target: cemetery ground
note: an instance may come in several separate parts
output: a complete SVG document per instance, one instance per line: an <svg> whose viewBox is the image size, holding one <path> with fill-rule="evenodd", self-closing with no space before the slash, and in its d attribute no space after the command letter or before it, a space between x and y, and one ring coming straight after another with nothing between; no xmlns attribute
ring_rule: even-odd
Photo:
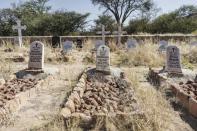
<svg viewBox="0 0 197 131"><path fill-rule="evenodd" d="M194 117L181 105L178 102L170 91L169 86L162 87L159 88L152 85L147 81L147 76L149 71L149 67L162 69L165 64L165 54L159 53L158 51L158 45L149 42L129 51L122 50L113 44L110 44L111 53L110 57L111 61L111 66L119 68L125 72L126 77L130 84L129 88L134 89L134 95L140 109L140 113L135 115L121 115L117 117L99 117L88 126L90 127L84 127L83 120L78 117L64 120L61 112L72 91L78 82L82 74L87 67L96 67L95 56L92 52L94 41L87 41L84 48L80 50L74 48L69 54L63 55L61 53L61 49L57 49L45 46L45 68L49 68L52 74L44 79L39 80L38 85L35 90L27 89L18 92L18 94L29 92L19 104L14 111L8 110L1 110L1 120L0 122L1 126L0 130L4 131L9 130L21 130L44 131L48 130L51 131L58 130L107 130L144 130L149 131L153 130L158 131L167 130L178 131L176 130L185 131L190 131L197 130L197 119ZM18 48L10 46L5 46L1 48L0 53L1 80L0 85L4 85L12 80L16 80L14 73L27 68L29 56L29 47L27 43L23 48ZM193 72L197 73L197 48L191 49L190 46L183 42L176 45L181 49L182 66Z"/></svg>

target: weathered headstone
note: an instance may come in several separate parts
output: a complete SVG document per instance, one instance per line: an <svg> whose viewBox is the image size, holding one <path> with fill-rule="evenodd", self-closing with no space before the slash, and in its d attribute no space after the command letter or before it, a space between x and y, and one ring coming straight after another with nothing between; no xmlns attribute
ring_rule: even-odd
<svg viewBox="0 0 197 131"><path fill-rule="evenodd" d="M127 44L126 42L126 47L128 50L134 48L138 47L137 46L137 41L134 39L128 39Z"/></svg>
<svg viewBox="0 0 197 131"><path fill-rule="evenodd" d="M44 44L38 41L34 41L36 42L31 43L30 48L29 60L28 69L38 70L42 70L44 67Z"/></svg>
<svg viewBox="0 0 197 131"><path fill-rule="evenodd" d="M178 47L174 46L168 46L167 48L166 57L167 55L166 67L166 71L171 74L182 74L181 64L180 51Z"/></svg>
<svg viewBox="0 0 197 131"><path fill-rule="evenodd" d="M63 44L63 53L67 53L72 50L73 46L73 42L71 41L65 41Z"/></svg>
<svg viewBox="0 0 197 131"><path fill-rule="evenodd" d="M105 45L105 42L102 40L96 40L95 49L96 51L101 45Z"/></svg>
<svg viewBox="0 0 197 131"><path fill-rule="evenodd" d="M103 45L99 46L99 47L97 51L96 58L96 70L99 71L106 73L108 73L109 75L110 71L110 51L109 47L105 46L106 45Z"/></svg>
<svg viewBox="0 0 197 131"><path fill-rule="evenodd" d="M168 42L163 40L159 42L159 51L161 52L166 51L166 50L168 46Z"/></svg>
<svg viewBox="0 0 197 131"><path fill-rule="evenodd" d="M26 25L22 26L21 23L21 22L22 21L18 20L16 21L17 25L12 27L13 30L18 30L18 38L19 46L22 47L22 30L26 30L27 26L26 28Z"/></svg>

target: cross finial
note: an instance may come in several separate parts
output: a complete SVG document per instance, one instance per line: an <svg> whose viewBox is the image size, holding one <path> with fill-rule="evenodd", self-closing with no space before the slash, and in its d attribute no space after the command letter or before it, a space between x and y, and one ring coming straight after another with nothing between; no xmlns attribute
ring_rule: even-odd
<svg viewBox="0 0 197 131"><path fill-rule="evenodd" d="M18 36L19 42L19 46L22 47L22 30L26 30L27 27L25 26L27 25L21 26L21 21L19 19L16 21L17 25L12 27L13 30L18 30Z"/></svg>

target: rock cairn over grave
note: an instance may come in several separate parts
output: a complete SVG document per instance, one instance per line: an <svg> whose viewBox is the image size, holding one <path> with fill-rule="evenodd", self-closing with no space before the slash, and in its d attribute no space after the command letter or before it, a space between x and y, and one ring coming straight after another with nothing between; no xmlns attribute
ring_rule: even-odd
<svg viewBox="0 0 197 131"><path fill-rule="evenodd" d="M103 72L104 73L110 74L110 51L109 47L105 46L106 45L103 45L99 46L99 47L97 51L96 58L96 70L99 71Z"/></svg>
<svg viewBox="0 0 197 131"><path fill-rule="evenodd" d="M123 72L121 73L121 77L117 77L112 75L105 75L101 72L97 72L96 69L89 69L83 74L82 74L81 78L69 97L67 102L64 105L64 107L61 113L65 118L72 117L72 116L76 117L79 116L83 118L91 117L95 115L109 115L111 114L112 116L121 115L121 114L127 116L131 114L140 114L140 112L138 104L136 99L134 95L134 91L125 77Z"/></svg>
<svg viewBox="0 0 197 131"><path fill-rule="evenodd" d="M166 71L170 74L182 74L181 63L180 52L179 48L178 48L175 46L168 46L167 48L166 57L167 55L166 64Z"/></svg>
<svg viewBox="0 0 197 131"><path fill-rule="evenodd" d="M30 48L29 60L28 69L31 70L43 70L44 66L44 44L38 41L34 41L36 42L31 43Z"/></svg>
<svg viewBox="0 0 197 131"><path fill-rule="evenodd" d="M14 99L16 94L20 93L21 92L25 92L25 91L30 89L36 87L36 86L38 83L38 81L34 79L14 79L12 80L7 82L3 85L0 86L0 107L2 107L10 100Z"/></svg>

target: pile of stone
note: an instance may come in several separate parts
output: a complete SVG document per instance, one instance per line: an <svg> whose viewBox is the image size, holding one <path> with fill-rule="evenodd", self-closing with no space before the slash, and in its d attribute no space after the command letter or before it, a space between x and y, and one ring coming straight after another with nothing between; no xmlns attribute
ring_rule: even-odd
<svg viewBox="0 0 197 131"><path fill-rule="evenodd" d="M15 95L21 92L25 92L25 91L35 87L38 83L38 80L34 79L14 79L10 81L9 81L2 85L0 85L0 107L3 107L6 103L6 102L15 98Z"/></svg>
<svg viewBox="0 0 197 131"><path fill-rule="evenodd" d="M193 97L196 101L197 99L197 81L189 80L184 84L185 83L181 82L179 83L180 87L180 89L181 89L185 92L191 97Z"/></svg>
<svg viewBox="0 0 197 131"><path fill-rule="evenodd" d="M72 113L78 113L79 115L90 116L96 115L111 114L120 114L136 112L138 109L138 105L135 97L134 96L134 92L130 85L124 77L123 73L121 78L110 75L104 75L104 74L93 69L83 74L81 78L68 99L68 101L64 104L64 108L62 111L63 116L66 117L70 117Z"/></svg>

